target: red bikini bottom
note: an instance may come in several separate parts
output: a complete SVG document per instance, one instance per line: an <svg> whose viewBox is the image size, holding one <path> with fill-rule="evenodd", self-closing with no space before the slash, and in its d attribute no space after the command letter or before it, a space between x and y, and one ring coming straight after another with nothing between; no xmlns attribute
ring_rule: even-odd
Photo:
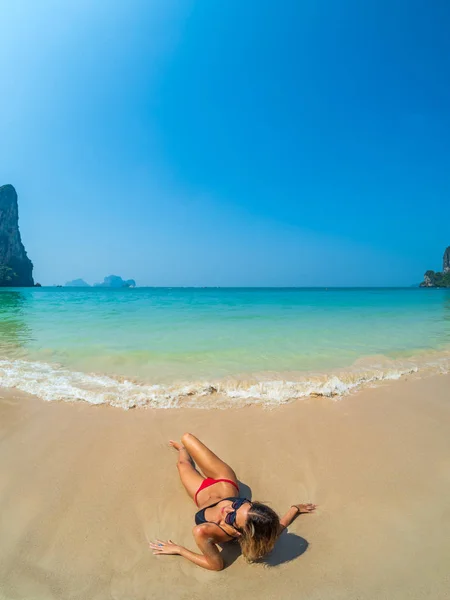
<svg viewBox="0 0 450 600"><path fill-rule="evenodd" d="M239 488L237 484L233 481L228 479L222 478L218 479L210 478L209 477L204 479L202 483L198 489L195 495L194 500L198 507L197 499L198 493L202 490L213 485L214 484L218 482L225 482L229 483L235 487L238 492L239 492Z"/></svg>

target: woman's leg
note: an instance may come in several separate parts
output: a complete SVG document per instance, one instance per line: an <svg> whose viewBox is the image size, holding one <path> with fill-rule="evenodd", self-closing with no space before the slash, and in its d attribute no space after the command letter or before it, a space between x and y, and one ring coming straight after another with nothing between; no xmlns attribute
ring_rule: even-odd
<svg viewBox="0 0 450 600"><path fill-rule="evenodd" d="M178 458L177 467L181 481L189 495L193 500L197 491L204 479L196 470L193 465L188 452L182 445L177 442L170 441L171 446L178 450Z"/></svg>
<svg viewBox="0 0 450 600"><path fill-rule="evenodd" d="M182 437L182 441L189 454L206 477L210 477L215 479L222 478L230 479L238 484L237 479L233 469L218 457L205 445L193 435L189 433L185 433Z"/></svg>

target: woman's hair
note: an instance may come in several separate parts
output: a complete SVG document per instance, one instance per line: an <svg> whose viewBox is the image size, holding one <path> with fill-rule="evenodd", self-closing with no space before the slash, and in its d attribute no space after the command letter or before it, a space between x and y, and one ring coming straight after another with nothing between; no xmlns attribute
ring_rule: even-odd
<svg viewBox="0 0 450 600"><path fill-rule="evenodd" d="M244 557L247 561L252 562L264 556L272 550L279 533L280 521L276 512L265 504L258 502L252 502L251 510L249 510L246 524L242 530L239 540Z"/></svg>

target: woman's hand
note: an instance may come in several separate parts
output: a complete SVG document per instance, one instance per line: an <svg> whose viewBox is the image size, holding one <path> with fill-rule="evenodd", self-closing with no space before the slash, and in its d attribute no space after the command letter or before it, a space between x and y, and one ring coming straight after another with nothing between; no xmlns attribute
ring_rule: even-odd
<svg viewBox="0 0 450 600"><path fill-rule="evenodd" d="M158 555L158 554L173 555L179 555L180 553L181 547L170 540L164 542L160 540L156 540L155 542L149 542L149 547L153 550L153 554Z"/></svg>
<svg viewBox="0 0 450 600"><path fill-rule="evenodd" d="M292 505L297 508L299 512L299 514L304 514L313 512L316 508L317 506L316 504L308 503L304 503L302 504Z"/></svg>

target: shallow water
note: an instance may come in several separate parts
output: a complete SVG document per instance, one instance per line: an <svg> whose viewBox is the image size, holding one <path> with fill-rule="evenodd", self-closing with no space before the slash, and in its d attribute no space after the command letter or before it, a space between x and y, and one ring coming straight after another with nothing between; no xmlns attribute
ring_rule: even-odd
<svg viewBox="0 0 450 600"><path fill-rule="evenodd" d="M396 377L431 365L445 372L449 366L450 334L450 290L403 288L275 289L201 289L197 288L77 289L58 288L4 289L0 289L0 386L21 388L47 399L82 399L95 403L106 402L125 407L148 404L159 407L250 402L276 403L315 393L329 395L340 394L363 383Z"/></svg>

